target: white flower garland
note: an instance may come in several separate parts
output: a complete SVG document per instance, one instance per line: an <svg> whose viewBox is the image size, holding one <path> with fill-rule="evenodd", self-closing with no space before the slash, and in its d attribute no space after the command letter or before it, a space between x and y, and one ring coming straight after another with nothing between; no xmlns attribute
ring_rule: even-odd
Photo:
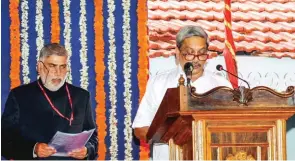
<svg viewBox="0 0 295 161"><path fill-rule="evenodd" d="M81 37L80 39L81 43L80 56L80 61L82 65L82 69L80 70L81 74L81 82L80 86L85 89L87 90L89 84L88 79L88 74L87 57L87 34L86 36L87 32L86 17L86 4L85 0L81 0L80 3L80 14L81 12L79 24L80 26Z"/></svg>
<svg viewBox="0 0 295 161"><path fill-rule="evenodd" d="M124 89L125 87L124 94L124 105L126 112L124 123L125 127L124 132L125 138L125 158L124 160L132 161L133 160L132 153L132 130L131 123L132 125L131 116L132 103L131 98L132 98L131 83L131 58L130 47L131 49L130 40L131 33L130 28L130 17L129 13L130 7L130 0L123 0L122 3L123 8L124 12L123 17L123 38L124 42L123 46L124 58L124 66L123 70L124 76Z"/></svg>
<svg viewBox="0 0 295 161"><path fill-rule="evenodd" d="M65 19L64 25L65 25L63 34L64 38L64 41L65 47L68 53L68 61L69 69L71 69L71 65L70 58L72 54L71 43L71 18L70 5L71 1L69 0L63 0L64 14L64 21ZM68 75L67 82L72 83L72 76L70 72Z"/></svg>
<svg viewBox="0 0 295 161"><path fill-rule="evenodd" d="M24 84L26 84L30 82L29 73L29 64L28 66L29 52L28 35L28 28L29 30L28 21L28 12L29 8L27 0L23 0L21 3L21 10L22 14L21 19L21 28L22 26L21 33L21 42L22 46L21 48L22 64L23 80Z"/></svg>
<svg viewBox="0 0 295 161"><path fill-rule="evenodd" d="M35 29L37 32L37 37L36 41L37 51L36 58L37 56L37 62L39 59L39 53L43 47L44 46L43 33L43 22L44 18L42 13L43 5L43 0L37 0L36 5L36 25Z"/></svg>
<svg viewBox="0 0 295 161"><path fill-rule="evenodd" d="M108 62L109 78L108 83L110 87L109 97L111 105L109 122L110 124L110 128L109 126L111 140L110 151L110 160L117 160L118 145L117 140L117 136L118 132L116 114L116 101L117 103L116 92L117 94L116 88L117 84L116 83L117 80L116 75L116 57L115 59L116 53L115 39L114 35L115 31L115 25L114 27L115 20L114 13L115 7L114 0L107 0L109 17L107 19L107 25L109 32L108 31L109 41L109 45L110 43L109 49Z"/></svg>

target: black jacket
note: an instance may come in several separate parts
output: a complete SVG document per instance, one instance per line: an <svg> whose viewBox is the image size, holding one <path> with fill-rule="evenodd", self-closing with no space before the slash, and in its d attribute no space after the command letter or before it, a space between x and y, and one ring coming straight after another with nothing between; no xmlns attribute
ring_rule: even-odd
<svg viewBox="0 0 295 161"><path fill-rule="evenodd" d="M90 102L90 97L89 92L81 88L76 87L70 84L67 84L72 99L73 105L74 119L71 126L69 125L69 121L59 116L52 108L38 85L37 81L36 81L29 84L20 86L13 89L9 94L1 120L1 149L2 155L7 159L19 159L23 160L42 159L40 158L33 158L33 148L37 142L44 143L48 143L57 131L69 133L78 133L83 131L92 129L96 127L93 117ZM71 110L65 86L66 82L57 92L52 92L46 89L42 84L40 80L38 80L55 106L64 116L70 118ZM88 151L88 155L86 159L94 160L97 156L97 131L95 131L86 145ZM45 159L74 159L67 157L54 157L42 158Z"/></svg>

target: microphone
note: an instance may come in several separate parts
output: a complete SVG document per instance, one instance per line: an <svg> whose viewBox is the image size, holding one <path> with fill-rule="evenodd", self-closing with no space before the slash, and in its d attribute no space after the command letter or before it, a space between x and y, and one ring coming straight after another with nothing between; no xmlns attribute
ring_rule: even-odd
<svg viewBox="0 0 295 161"><path fill-rule="evenodd" d="M245 80L241 78L234 74L233 74L230 72L224 69L222 65L218 64L216 67L217 70L220 71L224 71L237 78L241 80L246 83L249 89L250 89L250 87L249 83Z"/></svg>
<svg viewBox="0 0 295 161"><path fill-rule="evenodd" d="M194 67L192 63L191 62L187 62L184 66L185 73L186 72L192 71Z"/></svg>
<svg viewBox="0 0 295 161"><path fill-rule="evenodd" d="M186 64L185 62L184 69L187 79L187 85L190 86L190 81L192 76L192 72L194 68L193 64L191 62L187 62Z"/></svg>

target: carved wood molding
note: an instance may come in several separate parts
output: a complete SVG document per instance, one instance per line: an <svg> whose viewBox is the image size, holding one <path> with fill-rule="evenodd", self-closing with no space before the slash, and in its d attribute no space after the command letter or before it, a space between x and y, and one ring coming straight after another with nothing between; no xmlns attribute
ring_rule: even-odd
<svg viewBox="0 0 295 161"><path fill-rule="evenodd" d="M195 93L196 89L195 87L191 87L191 96L195 98L200 98L207 97L221 90L228 91L232 92L234 90L230 88L225 86L220 86L215 88L214 88L204 93L200 94Z"/></svg>
<svg viewBox="0 0 295 161"><path fill-rule="evenodd" d="M253 91L262 90L267 91L279 97L288 98L288 97L292 97L294 95L295 91L294 88L295 90L294 86L291 86L287 87L286 91L281 93L274 90L268 87L264 86L258 86L251 89L251 91Z"/></svg>
<svg viewBox="0 0 295 161"><path fill-rule="evenodd" d="M232 100L242 105L248 105L249 102L253 101L253 99L260 99L256 97L273 97L271 98L280 97L275 99L295 97L294 96L295 92L295 88L294 86L290 86L283 92L279 92L275 90L265 86L258 86L251 89L240 86L238 88L234 89L229 88L224 86L220 86L212 89L206 92L201 94L195 93L196 89L193 86L190 90L190 94L192 98L200 99L213 96L214 97L219 96L217 97L222 97L222 95L228 95L232 94L233 99Z"/></svg>

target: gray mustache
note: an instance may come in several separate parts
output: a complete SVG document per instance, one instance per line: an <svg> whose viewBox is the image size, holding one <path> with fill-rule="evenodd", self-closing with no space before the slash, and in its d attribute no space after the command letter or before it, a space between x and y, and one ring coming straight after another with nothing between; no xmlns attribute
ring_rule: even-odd
<svg viewBox="0 0 295 161"><path fill-rule="evenodd" d="M201 64L197 63L193 63L194 68L197 69L195 68L200 68L201 66Z"/></svg>

